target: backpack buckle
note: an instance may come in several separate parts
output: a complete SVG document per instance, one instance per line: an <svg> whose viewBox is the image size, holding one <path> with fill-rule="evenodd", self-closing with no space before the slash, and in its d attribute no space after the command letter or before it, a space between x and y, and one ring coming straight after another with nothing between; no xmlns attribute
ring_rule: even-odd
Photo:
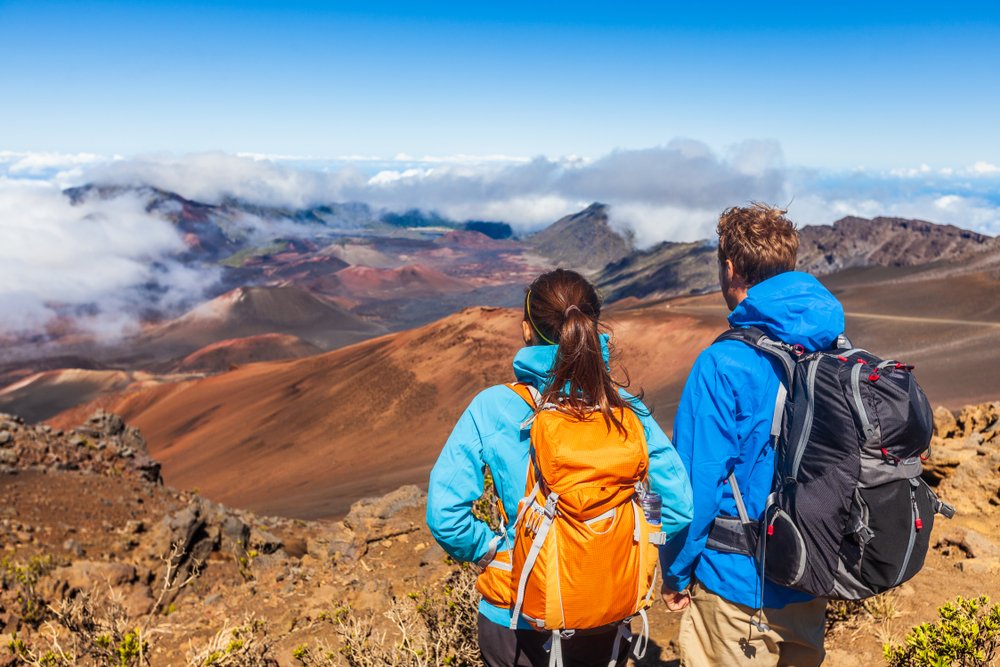
<svg viewBox="0 0 1000 667"><path fill-rule="evenodd" d="M556 513L556 506L558 501L559 495L553 492L547 497L545 505L543 509L544 514L550 519L555 517Z"/></svg>

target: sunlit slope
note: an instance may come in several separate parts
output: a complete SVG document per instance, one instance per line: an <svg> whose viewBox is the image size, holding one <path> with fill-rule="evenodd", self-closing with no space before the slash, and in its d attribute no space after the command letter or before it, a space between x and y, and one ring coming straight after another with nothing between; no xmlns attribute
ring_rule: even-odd
<svg viewBox="0 0 1000 667"><path fill-rule="evenodd" d="M264 512L309 517L337 514L360 496L384 492L407 482L425 483L429 469L462 410L481 389L512 379L511 361L520 345L520 313L513 310L471 308L421 328L387 336L310 358L250 365L212 377L124 393L102 406L119 413L142 430L155 457L163 463L166 482L184 488L196 488L217 501ZM625 365L632 369L633 389L643 388L657 415L670 416L679 386L695 354L714 336L718 327L699 314L675 316L652 311L622 312L613 316Z"/></svg>

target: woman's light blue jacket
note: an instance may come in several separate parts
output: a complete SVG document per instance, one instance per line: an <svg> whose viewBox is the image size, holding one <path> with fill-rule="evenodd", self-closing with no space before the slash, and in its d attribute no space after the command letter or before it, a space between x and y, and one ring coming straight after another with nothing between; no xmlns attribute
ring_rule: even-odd
<svg viewBox="0 0 1000 667"><path fill-rule="evenodd" d="M526 402L505 385L497 385L480 392L460 417L431 472L428 494L427 523L434 537L447 553L459 561L476 562L486 554L494 534L486 524L472 516L472 505L484 491L484 468L489 467L508 518L516 517L518 501L524 496L529 457L529 430L520 427L533 413ZM650 459L649 479L652 489L663 498L662 527L670 539L690 523L693 515L692 496L689 478L672 444L641 403L633 399L644 430ZM557 345L541 345L522 348L513 360L514 374L518 382L528 382L543 391L556 357ZM479 610L490 621L506 626L510 624L510 611L482 601ZM499 550L506 550L514 538L513 526L509 526L507 540L501 540ZM602 345L607 357L607 338L602 335Z"/></svg>

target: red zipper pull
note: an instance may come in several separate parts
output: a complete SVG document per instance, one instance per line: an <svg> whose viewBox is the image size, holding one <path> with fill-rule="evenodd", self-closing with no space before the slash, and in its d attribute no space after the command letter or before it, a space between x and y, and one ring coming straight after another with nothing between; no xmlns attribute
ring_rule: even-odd
<svg viewBox="0 0 1000 667"><path fill-rule="evenodd" d="M918 517L915 520L915 527L917 531L918 531L922 530L923 526L922 518Z"/></svg>
<svg viewBox="0 0 1000 667"><path fill-rule="evenodd" d="M774 535L774 526L773 524L769 524L767 530L767 534L769 537Z"/></svg>

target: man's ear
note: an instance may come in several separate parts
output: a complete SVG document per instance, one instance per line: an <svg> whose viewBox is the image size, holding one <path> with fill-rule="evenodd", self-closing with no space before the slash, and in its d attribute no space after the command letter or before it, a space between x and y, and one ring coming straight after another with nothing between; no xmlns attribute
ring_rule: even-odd
<svg viewBox="0 0 1000 667"><path fill-rule="evenodd" d="M727 284L733 284L736 274L734 265L731 259L728 258L724 260L723 272L724 271Z"/></svg>

